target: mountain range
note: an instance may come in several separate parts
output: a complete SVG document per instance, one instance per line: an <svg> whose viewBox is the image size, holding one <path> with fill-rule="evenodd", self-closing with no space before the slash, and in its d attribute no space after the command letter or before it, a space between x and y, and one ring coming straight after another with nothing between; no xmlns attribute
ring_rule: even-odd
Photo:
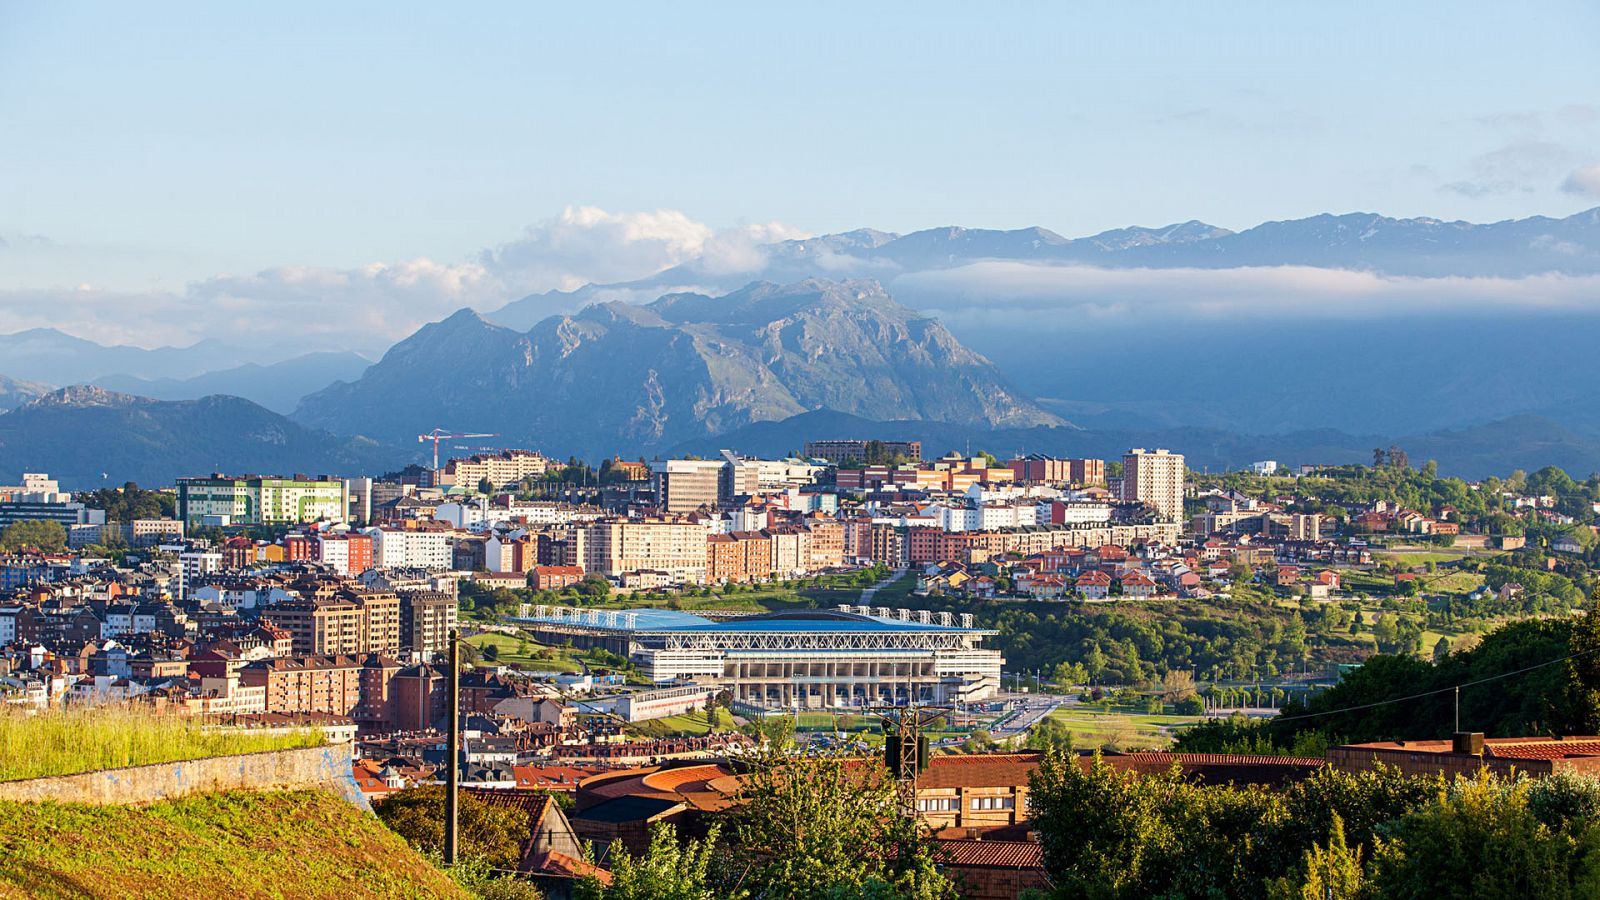
<svg viewBox="0 0 1600 900"><path fill-rule="evenodd" d="M294 418L307 425L389 441L403 440L437 426L496 432L511 446L533 445L589 455L629 448L651 450L817 409L831 409L875 419L898 418L975 422L995 427L1061 424L1061 420L1018 393L989 361L962 346L941 324L900 306L872 281L827 282L813 279L786 286L757 283L720 297L688 293L668 294L644 306L614 302L591 305L577 314L548 317L524 333L491 323L466 309L401 341L355 382L340 382L305 398Z"/></svg>
<svg viewBox="0 0 1600 900"><path fill-rule="evenodd" d="M396 449L361 439L344 438L305 427L242 398L219 396L183 401L161 401L121 394L90 386L75 386L48 393L0 416L0 472L49 471L69 489L84 489L131 480L148 485L171 484L176 477L214 472L278 474L305 473L371 474L383 471L398 455Z"/></svg>
<svg viewBox="0 0 1600 900"><path fill-rule="evenodd" d="M528 295L488 314L493 321L522 330L548 315L613 295L658 292L684 286L731 288L755 278L785 283L809 277L874 277L889 283L904 274L958 267L989 259L1057 265L1072 264L1118 269L1222 268L1301 266L1422 277L1512 277L1549 273L1588 275L1600 273L1600 211L1599 207L1558 219L1540 216L1482 224L1426 218L1393 218L1371 213L1323 214L1303 219L1267 222L1239 232L1193 220L1158 228L1126 227L1072 240L1041 227L1006 230L941 227L903 235L867 229L773 244L763 248L764 263L759 269L728 272L697 259L636 281Z"/></svg>
<svg viewBox="0 0 1600 900"><path fill-rule="evenodd" d="M1196 221L1068 239L1046 229L935 228L903 235L868 229L760 246L743 272L698 259L634 281L531 295L484 314L468 309L420 328L373 364L349 352L239 363L250 354L206 340L186 348L106 347L45 328L0 337L0 406L1 466L44 465L46 447L100 471L89 459L115 443L81 438L130 429L115 464L150 474L219 468L316 469L321 462L384 466L421 459L415 435L436 427L498 433L497 444L584 455L706 451L784 452L810 436L924 436L931 446L1110 455L1131 444L1177 446L1200 466L1236 465L1266 456L1305 462L1358 462L1397 440L1417 459L1436 457L1444 470L1471 476L1556 463L1582 475L1600 468L1600 408L1589 363L1600 332L1600 208L1558 219L1541 217L1486 224L1352 214L1270 222L1238 232ZM202 440L203 465L161 444L210 419L226 423ZM50 394L50 385L90 382L167 403L81 390ZM235 454L224 436L230 428L253 437ZM308 449L328 434L344 435L319 454ZM301 463L269 450L307 447Z"/></svg>

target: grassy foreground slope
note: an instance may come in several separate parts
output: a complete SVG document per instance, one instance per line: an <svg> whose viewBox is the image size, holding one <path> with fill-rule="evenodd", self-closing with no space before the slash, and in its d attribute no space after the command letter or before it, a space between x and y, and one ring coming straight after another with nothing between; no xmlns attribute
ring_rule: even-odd
<svg viewBox="0 0 1600 900"><path fill-rule="evenodd" d="M289 792L228 792L194 796L142 807L0 802L0 898L206 898L466 898L454 883L377 820L332 795L316 791Z"/></svg>

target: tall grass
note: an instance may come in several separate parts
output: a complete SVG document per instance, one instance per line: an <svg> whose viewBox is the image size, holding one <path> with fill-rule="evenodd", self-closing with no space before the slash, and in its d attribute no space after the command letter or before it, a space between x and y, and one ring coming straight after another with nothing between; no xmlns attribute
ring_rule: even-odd
<svg viewBox="0 0 1600 900"><path fill-rule="evenodd" d="M143 706L98 706L49 711L35 715L0 712L0 781L77 773L112 768L181 761L215 756L316 746L325 740L318 729L276 735L207 727L194 717L158 714Z"/></svg>

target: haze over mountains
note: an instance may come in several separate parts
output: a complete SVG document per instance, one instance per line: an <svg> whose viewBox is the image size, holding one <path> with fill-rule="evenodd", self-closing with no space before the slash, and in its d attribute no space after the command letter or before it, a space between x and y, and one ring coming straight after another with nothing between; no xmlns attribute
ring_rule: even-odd
<svg viewBox="0 0 1600 900"><path fill-rule="evenodd" d="M1005 231L945 227L901 235L867 229L764 245L737 266L724 259L691 261L634 281L529 295L481 315L469 309L423 327L371 365L355 354L316 354L291 360L262 359L206 341L187 348L102 347L46 328L0 338L0 409L22 403L55 385L89 382L174 401L231 393L293 415L298 426L372 439L373 460L416 461L415 434L437 427L501 433L497 443L588 455L724 446L761 453L792 449L825 412L895 423L882 429L983 443L989 450L1114 453L1129 442L1180 445L1200 464L1237 465L1272 454L1300 461L1359 461L1377 444L1405 438L1415 460L1435 449L1445 470L1475 475L1558 462L1581 474L1600 467L1600 402L1591 386L1593 348L1600 339L1600 208L1560 219L1539 217L1483 225L1355 214L1266 223L1237 233L1195 221L1159 228L1126 228L1070 240L1040 227ZM158 419L176 410L152 405L140 414Z"/></svg>
<svg viewBox="0 0 1600 900"><path fill-rule="evenodd" d="M70 489L86 489L133 480L146 485L170 484L174 477L217 471L275 473L356 473L382 471L396 457L395 448L379 446L368 440L343 438L304 427L247 400L223 395L183 401L160 401L120 394L87 385L56 390L0 416L0 472L48 471Z"/></svg>
<svg viewBox="0 0 1600 900"><path fill-rule="evenodd" d="M657 449L762 421L781 420L810 410L832 409L876 419L895 418L983 423L991 427L1059 424L1060 420L1017 393L991 363L961 346L942 325L896 304L874 281L804 281L787 287L759 282L722 297L673 293L644 306L603 302L573 315L547 318L524 333L492 324L468 309L423 329L394 348L357 382L336 384L305 399L295 418L314 427L363 434L383 440L403 440L448 420L499 433L509 445L553 446L590 455L630 447Z"/></svg>

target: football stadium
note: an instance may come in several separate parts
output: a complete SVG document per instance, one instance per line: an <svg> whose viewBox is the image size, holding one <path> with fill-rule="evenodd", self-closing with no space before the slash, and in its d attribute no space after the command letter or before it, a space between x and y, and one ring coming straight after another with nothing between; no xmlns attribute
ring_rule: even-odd
<svg viewBox="0 0 1600 900"><path fill-rule="evenodd" d="M838 709L909 702L951 704L981 701L998 691L1004 659L998 651L979 646L992 631L972 627L971 616L878 607L842 607L832 610L795 610L717 619L677 611L650 609L603 611L539 605L517 621L543 643L604 648L629 657L656 683L692 682L729 691L733 702L768 709Z"/></svg>

